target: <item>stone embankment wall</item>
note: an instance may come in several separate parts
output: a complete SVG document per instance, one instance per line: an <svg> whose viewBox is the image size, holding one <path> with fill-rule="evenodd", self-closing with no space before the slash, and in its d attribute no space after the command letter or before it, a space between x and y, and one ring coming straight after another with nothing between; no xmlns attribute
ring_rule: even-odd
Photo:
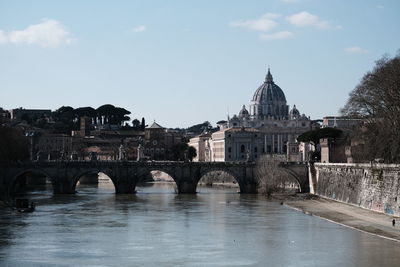
<svg viewBox="0 0 400 267"><path fill-rule="evenodd" d="M324 163L314 163L314 169L310 168L310 182L311 192L318 195L340 201L356 205L376 211L397 216L400 216L400 165L396 164L368 164Z"/></svg>

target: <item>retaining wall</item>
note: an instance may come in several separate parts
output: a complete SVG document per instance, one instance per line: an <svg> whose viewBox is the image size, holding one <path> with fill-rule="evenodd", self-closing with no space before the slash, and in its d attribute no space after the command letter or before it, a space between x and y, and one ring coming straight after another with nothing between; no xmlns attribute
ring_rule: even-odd
<svg viewBox="0 0 400 267"><path fill-rule="evenodd" d="M396 164L369 164L325 163L315 163L313 172L310 169L310 184L312 193L325 197L340 201L357 205L368 209L393 215L400 216L400 165Z"/></svg>

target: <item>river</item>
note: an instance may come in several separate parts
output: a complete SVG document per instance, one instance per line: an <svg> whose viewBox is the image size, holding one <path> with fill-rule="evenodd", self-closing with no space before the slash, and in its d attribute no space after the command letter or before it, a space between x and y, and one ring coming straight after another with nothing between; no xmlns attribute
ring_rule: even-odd
<svg viewBox="0 0 400 267"><path fill-rule="evenodd" d="M29 197L34 199L37 204L36 212L23 214L1 210L0 221L0 266L298 266L400 266L400 243L388 240L350 229L291 209L278 203L265 201L265 197L258 195L241 195L236 193L237 189L199 187L197 195L178 195L174 193L173 183L155 183L150 186L138 187L135 195L115 195L113 185L101 183L97 186L80 186L76 195L53 196L50 191L35 191L30 193Z"/></svg>

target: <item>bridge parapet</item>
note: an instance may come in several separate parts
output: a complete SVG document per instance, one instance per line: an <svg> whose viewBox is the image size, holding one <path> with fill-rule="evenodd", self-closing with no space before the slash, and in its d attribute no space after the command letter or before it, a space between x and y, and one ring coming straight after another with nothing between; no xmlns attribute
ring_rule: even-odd
<svg viewBox="0 0 400 267"><path fill-rule="evenodd" d="M308 166L308 162L298 161L282 161L284 162L280 162L279 165L282 166L286 166L301 165L303 166L304 165Z"/></svg>

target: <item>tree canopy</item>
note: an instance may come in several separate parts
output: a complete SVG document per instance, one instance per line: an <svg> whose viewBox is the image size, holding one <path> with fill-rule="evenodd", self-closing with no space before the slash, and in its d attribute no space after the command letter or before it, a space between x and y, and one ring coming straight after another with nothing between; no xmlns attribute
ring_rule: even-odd
<svg viewBox="0 0 400 267"><path fill-rule="evenodd" d="M192 126L187 128L187 130L188 132L199 133L203 132L205 130L211 130L212 128L211 123L209 121L205 121L205 122L198 124Z"/></svg>
<svg viewBox="0 0 400 267"><path fill-rule="evenodd" d="M320 139L323 138L337 138L341 136L343 130L327 127L326 128L322 128L314 130L308 131L298 136L297 141L302 142L309 142L313 144L314 145L318 144Z"/></svg>
<svg viewBox="0 0 400 267"><path fill-rule="evenodd" d="M400 65L400 52L394 58L384 57L377 61L373 70L365 74L361 81L350 94L347 103L341 111L343 115L362 117L364 122L363 129L358 137L365 142L366 153L371 160L375 158L383 158L387 162L400 162Z"/></svg>
<svg viewBox="0 0 400 267"><path fill-rule="evenodd" d="M187 149L187 153L189 161L193 162L192 161L194 157L195 158L197 156L197 152L195 147L191 146L190 145Z"/></svg>
<svg viewBox="0 0 400 267"><path fill-rule="evenodd" d="M73 111L76 115L78 117L88 116L89 117L95 117L96 115L96 110L94 108L90 107L82 107L78 108Z"/></svg>
<svg viewBox="0 0 400 267"><path fill-rule="evenodd" d="M126 116L132 113L125 109L120 107L116 107L110 104L106 104L101 106L96 109L92 107L80 107L75 109L69 106L63 106L58 109L54 111L52 115L55 122L53 127L56 133L68 133L72 130L76 130L79 129L79 121L81 117L85 116L93 118L100 117L104 118L105 123L109 124L122 125L126 121L130 121L130 116ZM135 127L139 130L140 127Z"/></svg>
<svg viewBox="0 0 400 267"><path fill-rule="evenodd" d="M189 132L196 134L200 134L205 131L210 132L214 132L218 131L218 127L213 127L209 121L205 121L205 122L191 126L191 127L186 128L186 131ZM177 130L181 130L181 131L183 130L178 128ZM184 129L183 131L185 131Z"/></svg>
<svg viewBox="0 0 400 267"><path fill-rule="evenodd" d="M195 148L193 146L189 146L187 143L183 142L173 146L171 150L172 154L171 160L179 161L186 160L192 161L194 157L198 156L197 155L197 152Z"/></svg>
<svg viewBox="0 0 400 267"><path fill-rule="evenodd" d="M108 123L113 124L120 124L125 121L129 121L130 119L127 115L131 114L131 112L125 109L120 107L116 107L110 104L105 104L96 109L96 115L98 116L102 116L106 117Z"/></svg>

